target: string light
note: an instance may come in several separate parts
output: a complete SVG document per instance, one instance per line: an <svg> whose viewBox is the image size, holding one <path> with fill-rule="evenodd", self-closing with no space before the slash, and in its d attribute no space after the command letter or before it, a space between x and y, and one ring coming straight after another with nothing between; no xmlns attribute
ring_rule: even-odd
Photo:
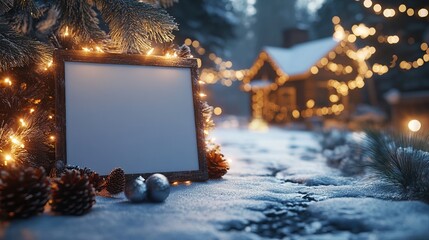
<svg viewBox="0 0 429 240"><path fill-rule="evenodd" d="M153 53L154 49L155 48L151 48L146 54L147 55L151 55Z"/></svg>
<svg viewBox="0 0 429 240"><path fill-rule="evenodd" d="M67 25L65 28L65 30L63 34L64 37L68 37L69 35L69 29Z"/></svg>
<svg viewBox="0 0 429 240"><path fill-rule="evenodd" d="M222 108L218 107L215 107L213 111L214 114L217 115L221 115L222 113Z"/></svg>
<svg viewBox="0 0 429 240"><path fill-rule="evenodd" d="M4 161L5 159L4 163L7 167L8 163L9 162L13 160L13 159L11 155L9 154L4 154Z"/></svg>
<svg viewBox="0 0 429 240"><path fill-rule="evenodd" d="M44 69L46 71L52 66L53 62L52 60L50 61L46 64L46 65Z"/></svg>
<svg viewBox="0 0 429 240"><path fill-rule="evenodd" d="M366 9L371 9L377 14L382 14L384 17L389 18L396 16L396 10L392 8L387 8L383 7L380 3L375 3L374 5L373 1L369 0L360 1ZM423 18L427 17L429 14L428 9L424 8L422 8L418 10L416 10L404 4L402 4L398 6L398 12L401 13L405 13L410 17L414 16L418 17Z"/></svg>
<svg viewBox="0 0 429 240"><path fill-rule="evenodd" d="M22 124L20 125L24 127L27 126L27 124L22 117L21 119L20 117L19 122Z"/></svg>
<svg viewBox="0 0 429 240"><path fill-rule="evenodd" d="M223 85L228 87L232 85L234 81L239 81L243 80L243 79L246 74L246 69L239 70L235 70L231 69L233 67L233 63L230 61L225 61L220 57L219 57L214 53L208 53L206 49L202 47L201 42L187 38L184 42L184 44L194 49L196 53L201 56L206 55L211 62L217 67L213 68L208 68L202 69L200 76L200 80L208 84L214 84L219 82ZM190 57L193 58L192 54Z"/></svg>
<svg viewBox="0 0 429 240"><path fill-rule="evenodd" d="M418 11L418 16L423 18L428 16L429 13L427 9L423 8Z"/></svg>
<svg viewBox="0 0 429 240"><path fill-rule="evenodd" d="M12 85L12 80L11 82L10 78L5 78L3 81L5 85L10 86Z"/></svg>
<svg viewBox="0 0 429 240"><path fill-rule="evenodd" d="M421 125L420 121L419 121L415 119L411 120L408 123L408 127L410 131L414 132L418 132L420 130L421 126Z"/></svg>

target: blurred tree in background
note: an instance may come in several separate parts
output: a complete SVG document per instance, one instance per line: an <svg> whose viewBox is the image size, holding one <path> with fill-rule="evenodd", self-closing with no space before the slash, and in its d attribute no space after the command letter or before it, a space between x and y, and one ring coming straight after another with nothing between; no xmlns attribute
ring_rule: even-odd
<svg viewBox="0 0 429 240"><path fill-rule="evenodd" d="M237 12L234 8L230 0L195 0L191 1L180 1L174 5L174 7L167 9L170 15L174 17L179 26L179 31L175 33L176 37L175 42L180 45L188 38L199 41L207 52L214 52L218 54L223 53L227 41L235 37L235 28L238 23L238 19L235 14ZM211 64L207 59L203 58L205 64Z"/></svg>

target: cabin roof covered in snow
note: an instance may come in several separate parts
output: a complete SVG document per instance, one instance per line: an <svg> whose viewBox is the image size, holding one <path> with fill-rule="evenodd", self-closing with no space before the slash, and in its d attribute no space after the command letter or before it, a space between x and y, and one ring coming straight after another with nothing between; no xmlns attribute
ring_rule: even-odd
<svg viewBox="0 0 429 240"><path fill-rule="evenodd" d="M326 38L307 42L296 45L291 48L268 47L264 47L264 50L268 55L276 64L281 70L290 76L298 75L307 73L311 67L315 65L319 60L325 56L336 47L339 43L338 41L332 38Z"/></svg>

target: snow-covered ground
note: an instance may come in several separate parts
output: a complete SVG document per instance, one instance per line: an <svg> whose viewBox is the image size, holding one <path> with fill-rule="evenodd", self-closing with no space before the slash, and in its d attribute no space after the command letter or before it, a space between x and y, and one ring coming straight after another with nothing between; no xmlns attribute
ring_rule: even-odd
<svg viewBox="0 0 429 240"><path fill-rule="evenodd" d="M97 203L89 214L80 217L54 216L48 213L25 220L18 220L0 223L0 238L9 239L249 239L272 238L311 239L429 239L429 205L416 201L396 201L400 196L391 186L367 177L353 178L341 176L340 172L327 166L315 137L312 133L271 128L268 132L253 132L245 129L233 128L218 128L212 134L222 146L223 152L231 161L231 170L223 179L173 187L169 198L163 204L131 204L121 195L115 198L97 197Z"/></svg>

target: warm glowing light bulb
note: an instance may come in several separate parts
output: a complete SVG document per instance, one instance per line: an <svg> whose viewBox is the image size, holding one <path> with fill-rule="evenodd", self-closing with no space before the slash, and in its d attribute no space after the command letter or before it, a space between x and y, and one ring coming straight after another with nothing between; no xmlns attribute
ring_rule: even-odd
<svg viewBox="0 0 429 240"><path fill-rule="evenodd" d="M373 10L378 13L379 12L383 9L382 8L380 4L376 4L373 6Z"/></svg>
<svg viewBox="0 0 429 240"><path fill-rule="evenodd" d="M293 110L292 112L292 116L295 118L299 118L300 116L300 112L297 110Z"/></svg>
<svg viewBox="0 0 429 240"><path fill-rule="evenodd" d="M147 55L151 55L153 53L154 49L155 48L151 48L146 54Z"/></svg>
<svg viewBox="0 0 429 240"><path fill-rule="evenodd" d="M188 38L186 39L185 40L184 44L188 46L190 46L192 44L192 40Z"/></svg>
<svg viewBox="0 0 429 240"><path fill-rule="evenodd" d="M195 39L192 43L192 45L195 49L196 48L200 46L200 43L196 40Z"/></svg>
<svg viewBox="0 0 429 240"><path fill-rule="evenodd" d="M420 121L419 121L415 119L411 120L408 123L408 127L410 131L415 132L419 131L421 127L421 125Z"/></svg>
<svg viewBox="0 0 429 240"><path fill-rule="evenodd" d="M340 22L340 18L338 16L334 16L332 19L333 24L339 24Z"/></svg>
<svg viewBox="0 0 429 240"><path fill-rule="evenodd" d="M69 30L67 25L65 28L64 34L63 32L63 36L67 37L68 35L69 37Z"/></svg>
<svg viewBox="0 0 429 240"><path fill-rule="evenodd" d="M4 81L5 84L11 86L12 85L12 81L8 78L5 78Z"/></svg>
<svg viewBox="0 0 429 240"><path fill-rule="evenodd" d="M90 52L90 49L86 47L82 47L82 50L86 52Z"/></svg>
<svg viewBox="0 0 429 240"><path fill-rule="evenodd" d="M423 8L419 10L418 13L419 17L427 17L429 13L427 9Z"/></svg>
<svg viewBox="0 0 429 240"><path fill-rule="evenodd" d="M394 9L386 9L383 11L383 15L388 18L393 17L394 17L396 13Z"/></svg>
<svg viewBox="0 0 429 240"><path fill-rule="evenodd" d="M307 108L313 108L315 105L315 101L313 99L309 99L311 100L308 100L306 104Z"/></svg>
<svg viewBox="0 0 429 240"><path fill-rule="evenodd" d="M19 120L22 126L26 126L27 125L23 118L20 118Z"/></svg>
<svg viewBox="0 0 429 240"><path fill-rule="evenodd" d="M7 165L7 162L12 160L12 156L9 154L5 154L4 157L5 161L5 165Z"/></svg>
<svg viewBox="0 0 429 240"><path fill-rule="evenodd" d="M370 8L372 5L373 4L371 0L365 0L363 3L363 4L366 8Z"/></svg>
<svg viewBox="0 0 429 240"><path fill-rule="evenodd" d="M319 72L319 68L318 70L317 66L312 66L310 70L310 72L314 75L318 73Z"/></svg>
<svg viewBox="0 0 429 240"><path fill-rule="evenodd" d="M101 47L97 46L95 48L97 52L104 52Z"/></svg>
<svg viewBox="0 0 429 240"><path fill-rule="evenodd" d="M19 144L19 141L15 138L17 137L11 136L10 137L10 138L12 142L12 143L17 144Z"/></svg>
<svg viewBox="0 0 429 240"><path fill-rule="evenodd" d="M204 93L200 93L199 96L201 97L205 97L208 96Z"/></svg>
<svg viewBox="0 0 429 240"><path fill-rule="evenodd" d="M222 113L222 108L218 107L215 107L213 111L214 114L217 115L221 115Z"/></svg>
<svg viewBox="0 0 429 240"><path fill-rule="evenodd" d="M338 95L333 94L329 96L329 100L334 103L339 101L339 99Z"/></svg>

